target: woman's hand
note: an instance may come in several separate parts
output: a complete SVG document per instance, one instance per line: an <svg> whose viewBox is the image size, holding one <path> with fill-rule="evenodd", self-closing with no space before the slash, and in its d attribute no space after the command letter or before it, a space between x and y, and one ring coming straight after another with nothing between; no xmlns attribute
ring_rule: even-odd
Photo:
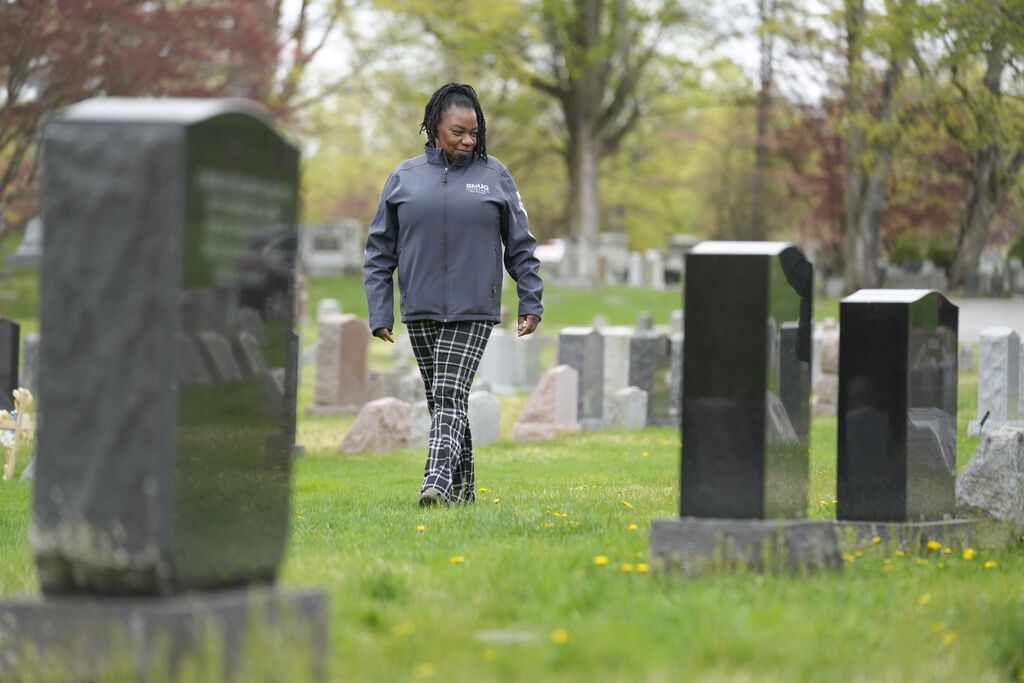
<svg viewBox="0 0 1024 683"><path fill-rule="evenodd" d="M394 340L391 334L391 331L386 328L379 328L373 331L373 336L377 337L387 342L394 343Z"/></svg>
<svg viewBox="0 0 1024 683"><path fill-rule="evenodd" d="M536 329L540 321L538 316L531 314L518 317L517 336L524 336L533 333Z"/></svg>

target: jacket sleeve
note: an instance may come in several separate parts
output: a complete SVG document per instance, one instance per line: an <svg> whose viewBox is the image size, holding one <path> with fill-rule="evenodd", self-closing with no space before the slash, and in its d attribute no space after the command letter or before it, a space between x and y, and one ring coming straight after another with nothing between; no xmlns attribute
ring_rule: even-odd
<svg viewBox="0 0 1024 683"><path fill-rule="evenodd" d="M368 308L370 331L382 328L394 330L394 310L393 273L398 263L397 250L398 224L396 212L390 200L398 185L398 171L391 174L385 184L377 210L369 226L364 255L363 279Z"/></svg>
<svg viewBox="0 0 1024 683"><path fill-rule="evenodd" d="M516 284L519 301L518 316L530 314L542 317L543 313L542 296L543 284L538 272L540 263L534 254L537 243L528 226L528 216L515 183L507 169L502 168L500 173L504 197L504 205L501 214L501 235L504 247L504 266Z"/></svg>

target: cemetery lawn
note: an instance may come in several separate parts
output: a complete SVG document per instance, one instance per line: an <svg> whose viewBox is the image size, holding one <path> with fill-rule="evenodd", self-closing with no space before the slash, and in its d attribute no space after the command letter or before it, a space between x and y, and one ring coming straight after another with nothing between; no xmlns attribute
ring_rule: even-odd
<svg viewBox="0 0 1024 683"><path fill-rule="evenodd" d="M320 587L329 594L329 680L562 681L791 680L1011 680L1024 676L1024 557L1020 542L1007 549L899 549L883 543L846 546L843 569L804 577L723 573L691 579L662 571L648 556L650 521L678 514L679 434L673 429L594 433L535 444L513 444L509 432L525 396L502 397L502 442L477 448L477 502L474 506L422 509L415 505L424 457L417 449L343 457L334 451L353 418L299 418L299 439L307 454L294 462L290 539L280 577L282 585ZM14 481L0 483L0 597L38 592L27 533L31 506L31 483ZM808 516L835 518L836 423L834 418L813 420ZM662 325L679 302L675 295L625 290L612 296L630 297L630 310L576 302L580 316L550 319L581 324L603 311L614 325L631 323L640 310L649 310ZM958 462L961 468L979 443L962 435L976 405L977 375L960 376ZM346 311L359 314L354 277L327 283L311 282L311 311L321 296L340 298ZM306 367L300 394L301 407L312 401L312 368ZM15 286L30 299L34 283L15 270ZM18 474L27 463L31 446L20 453Z"/></svg>

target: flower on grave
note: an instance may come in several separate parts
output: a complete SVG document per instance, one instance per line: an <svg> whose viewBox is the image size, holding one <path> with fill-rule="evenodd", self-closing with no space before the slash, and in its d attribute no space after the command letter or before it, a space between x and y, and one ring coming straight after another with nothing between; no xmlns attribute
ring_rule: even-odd
<svg viewBox="0 0 1024 683"><path fill-rule="evenodd" d="M602 555L597 555L599 556L594 556L593 560L593 564L600 566L607 565L610 560L608 556Z"/></svg>
<svg viewBox="0 0 1024 683"><path fill-rule="evenodd" d="M984 563L984 568L988 569L997 567L997 563L993 560L989 560Z"/></svg>
<svg viewBox="0 0 1024 683"><path fill-rule="evenodd" d="M931 540L927 542L926 547L930 550L938 550L942 548L942 544L936 541Z"/></svg>
<svg viewBox="0 0 1024 683"><path fill-rule="evenodd" d="M563 645L567 643L570 639L570 635L568 631L564 629L557 629L552 632L551 637L552 642L559 645Z"/></svg>
<svg viewBox="0 0 1024 683"><path fill-rule="evenodd" d="M962 555L963 559L968 560L973 560L976 554L976 552L972 548L968 548L963 551Z"/></svg>

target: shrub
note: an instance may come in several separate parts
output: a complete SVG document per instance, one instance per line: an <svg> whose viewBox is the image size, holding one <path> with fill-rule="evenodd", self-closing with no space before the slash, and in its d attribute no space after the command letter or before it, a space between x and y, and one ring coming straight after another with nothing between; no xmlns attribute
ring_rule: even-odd
<svg viewBox="0 0 1024 683"><path fill-rule="evenodd" d="M917 237L912 233L908 231L900 234L894 241L889 250L889 254L888 259L890 263L897 265L912 263L920 264L921 260L921 247Z"/></svg>
<svg viewBox="0 0 1024 683"><path fill-rule="evenodd" d="M926 259L930 260L938 267L947 271L954 261L956 252L956 241L953 235L946 233L941 233L932 236L929 241L925 253Z"/></svg>

